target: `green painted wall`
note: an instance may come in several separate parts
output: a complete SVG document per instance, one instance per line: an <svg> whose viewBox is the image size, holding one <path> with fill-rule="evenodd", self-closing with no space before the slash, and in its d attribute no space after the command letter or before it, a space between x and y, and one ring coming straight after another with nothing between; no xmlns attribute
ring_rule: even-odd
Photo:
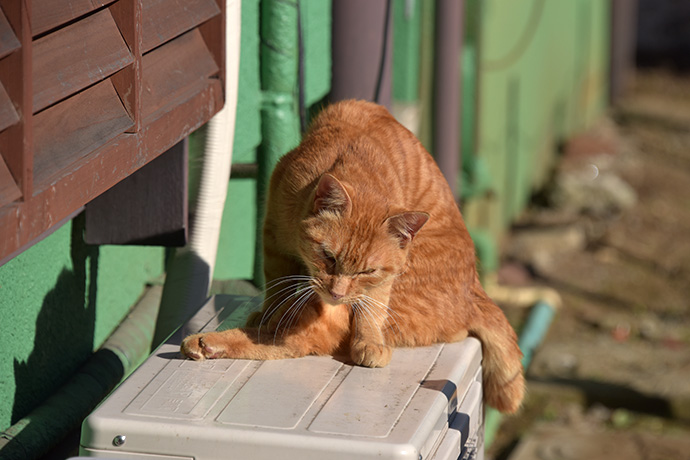
<svg viewBox="0 0 690 460"><path fill-rule="evenodd" d="M142 247L86 246L82 238L83 228L82 219L78 218L61 227L51 235L0 267L0 388L0 431L5 429L38 405L74 372L104 341L143 292L146 282L160 275L163 270L164 254L161 248Z"/></svg>

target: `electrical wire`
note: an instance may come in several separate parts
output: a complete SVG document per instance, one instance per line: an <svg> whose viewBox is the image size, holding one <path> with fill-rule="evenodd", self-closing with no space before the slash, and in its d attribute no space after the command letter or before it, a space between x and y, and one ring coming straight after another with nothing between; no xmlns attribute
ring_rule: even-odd
<svg viewBox="0 0 690 460"><path fill-rule="evenodd" d="M392 0L386 0L386 8L385 12L383 36L380 62L376 84L375 92L373 100L377 103L381 104L381 92L383 84L383 75L385 70L388 42L389 29L391 20L391 8Z"/></svg>

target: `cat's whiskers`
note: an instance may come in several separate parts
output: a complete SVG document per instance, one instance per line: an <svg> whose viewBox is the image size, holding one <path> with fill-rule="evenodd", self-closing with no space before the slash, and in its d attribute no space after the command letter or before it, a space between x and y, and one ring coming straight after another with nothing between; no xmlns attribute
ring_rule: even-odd
<svg viewBox="0 0 690 460"><path fill-rule="evenodd" d="M271 289L276 289L279 285L289 283L288 286L282 288L264 299L263 304L267 305L268 301L294 288L296 290L300 285L307 284L311 279L311 277L300 275L291 275L275 279L266 284L264 291L266 293ZM264 316L270 311L275 311L274 305L276 301L275 299L272 304L264 309Z"/></svg>
<svg viewBox="0 0 690 460"><path fill-rule="evenodd" d="M292 297L298 292L300 288L307 284L305 281L300 283L296 283L282 288L268 297L264 299L264 305L267 305L269 300L273 299L272 303L267 307L265 307L262 316L260 323L259 328L263 325L264 321L272 316L284 303L286 301ZM293 290L294 292L287 294L285 294ZM287 297L281 297L285 295Z"/></svg>
<svg viewBox="0 0 690 460"><path fill-rule="evenodd" d="M367 323L371 329L376 330L375 326L369 318L370 310L367 305L363 303L358 301L351 304L354 314L355 326L360 315Z"/></svg>
<svg viewBox="0 0 690 460"><path fill-rule="evenodd" d="M277 278L266 284L266 293L269 289L273 289L283 284L291 283L264 299L264 305L267 305L270 300L274 299L272 303L264 309L259 325L256 339L260 341L261 330L265 322L287 302L297 296L301 296L306 290L311 290L312 277L303 275L290 275L283 277Z"/></svg>
<svg viewBox="0 0 690 460"><path fill-rule="evenodd" d="M376 299L371 297L364 294L362 296L368 300L368 301L378 305L383 309L385 310L388 315L394 315L402 319L400 315L388 305Z"/></svg>
<svg viewBox="0 0 690 460"><path fill-rule="evenodd" d="M300 296L290 307L281 318L274 332L274 338L273 342L275 346L278 333L278 331L281 331L281 336L283 339L285 335L293 326L298 321L302 314L304 306L315 293L311 287L305 290ZM281 324L287 319L285 326L281 330Z"/></svg>
<svg viewBox="0 0 690 460"><path fill-rule="evenodd" d="M303 305L313 292L312 286L308 283L303 283L289 299L291 300L296 297L296 298L281 317L274 332L274 336L281 327L284 321L286 321L286 326L282 331L284 335L286 329L291 328L291 320L298 310L300 310Z"/></svg>
<svg viewBox="0 0 690 460"><path fill-rule="evenodd" d="M397 336L403 335L396 317L400 318L400 316L386 304L364 294L362 294L357 302L367 307L366 311L367 311L378 319L380 323L387 323L391 326L391 330L395 329Z"/></svg>

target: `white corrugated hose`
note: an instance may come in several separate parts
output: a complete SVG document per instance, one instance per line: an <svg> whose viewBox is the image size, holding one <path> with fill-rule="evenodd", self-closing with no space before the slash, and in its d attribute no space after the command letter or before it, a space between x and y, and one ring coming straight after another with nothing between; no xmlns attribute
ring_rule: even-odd
<svg viewBox="0 0 690 460"><path fill-rule="evenodd" d="M226 0L226 42L225 103L224 108L211 119L207 132L200 187L193 220L190 227L190 240L186 247L177 251L175 257L168 268L154 340L154 344L159 343L167 338L168 334L191 316L206 300L213 276L213 271L216 260L222 217L226 198L231 165L237 101L240 46L241 14L241 0ZM189 331L182 331L183 335Z"/></svg>

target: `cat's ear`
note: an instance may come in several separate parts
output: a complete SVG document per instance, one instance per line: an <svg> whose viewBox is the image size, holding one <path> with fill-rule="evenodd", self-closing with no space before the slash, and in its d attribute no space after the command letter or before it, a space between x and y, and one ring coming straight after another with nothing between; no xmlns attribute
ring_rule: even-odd
<svg viewBox="0 0 690 460"><path fill-rule="evenodd" d="M351 208L351 200L344 186L333 176L329 174L323 174L316 187L313 209L314 214L327 210L342 214L348 214Z"/></svg>
<svg viewBox="0 0 690 460"><path fill-rule="evenodd" d="M387 220L388 229L391 234L398 239L401 248L405 248L412 240L425 223L427 222L430 216L424 212L406 212L389 217Z"/></svg>

